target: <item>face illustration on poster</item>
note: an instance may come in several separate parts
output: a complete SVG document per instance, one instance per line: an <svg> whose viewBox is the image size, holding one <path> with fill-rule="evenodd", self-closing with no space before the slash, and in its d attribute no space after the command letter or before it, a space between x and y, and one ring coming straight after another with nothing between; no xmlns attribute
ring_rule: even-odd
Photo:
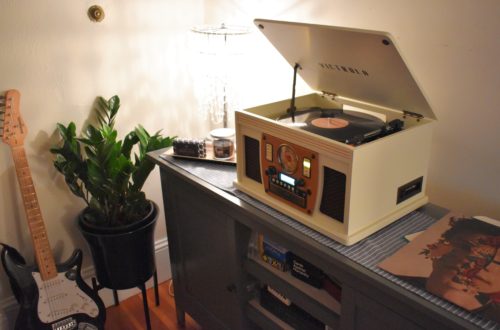
<svg viewBox="0 0 500 330"><path fill-rule="evenodd" d="M432 261L432 271L425 283L426 289L450 301L459 302L462 307L474 311L484 311L484 315L494 319L500 322L500 228L475 219L458 218L450 218L450 228L443 233L437 242L428 245L421 253Z"/></svg>

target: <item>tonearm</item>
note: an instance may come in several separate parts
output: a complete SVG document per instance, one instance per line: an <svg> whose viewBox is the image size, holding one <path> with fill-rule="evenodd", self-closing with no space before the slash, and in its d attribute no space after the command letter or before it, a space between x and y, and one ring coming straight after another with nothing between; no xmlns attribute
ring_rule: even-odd
<svg viewBox="0 0 500 330"><path fill-rule="evenodd" d="M292 123L295 123L295 113L296 109L295 104L295 96L296 84L296 80L298 69L301 69L300 65L297 63L295 63L294 69L293 82L292 91L292 95L290 107L290 108L286 111L290 113L292 121Z"/></svg>

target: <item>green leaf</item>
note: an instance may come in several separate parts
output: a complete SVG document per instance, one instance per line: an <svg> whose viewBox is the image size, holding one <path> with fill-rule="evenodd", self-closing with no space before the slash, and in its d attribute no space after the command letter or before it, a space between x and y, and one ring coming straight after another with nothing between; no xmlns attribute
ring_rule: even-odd
<svg viewBox="0 0 500 330"><path fill-rule="evenodd" d="M142 189L145 182L155 165L146 156L147 152L172 145L174 137L162 137L159 131L152 135L142 126L138 125L124 137L123 141L119 140L118 132L114 128L114 123L120 107L120 98L116 95L107 100L102 97L96 99L94 110L98 124L94 125L90 124L85 127L82 136L76 136L76 125L71 121L67 126L58 123L56 127L61 142L50 148L50 152L55 155L53 162L54 166L64 177L70 191L75 195L85 200L90 210L88 217L95 225L110 226L116 226L133 222L143 218L150 206ZM139 153L133 153L136 146Z"/></svg>
<svg viewBox="0 0 500 330"><path fill-rule="evenodd" d="M108 105L110 120L110 122L113 122L116 115L120 107L120 100L118 96L116 95L115 95L108 100Z"/></svg>
<svg viewBox="0 0 500 330"><path fill-rule="evenodd" d="M131 152L132 149L135 144L139 142L139 139L135 131L133 131L128 134L127 135L124 139L122 147L122 153L125 157L130 158Z"/></svg>

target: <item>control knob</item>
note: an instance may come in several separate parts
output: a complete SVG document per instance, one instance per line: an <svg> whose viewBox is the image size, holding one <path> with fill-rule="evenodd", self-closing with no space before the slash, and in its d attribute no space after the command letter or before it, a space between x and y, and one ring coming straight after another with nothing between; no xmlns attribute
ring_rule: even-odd
<svg viewBox="0 0 500 330"><path fill-rule="evenodd" d="M277 171L275 167L274 166L270 166L270 168L269 166L267 170L266 168L266 175L270 176L275 175L276 175Z"/></svg>

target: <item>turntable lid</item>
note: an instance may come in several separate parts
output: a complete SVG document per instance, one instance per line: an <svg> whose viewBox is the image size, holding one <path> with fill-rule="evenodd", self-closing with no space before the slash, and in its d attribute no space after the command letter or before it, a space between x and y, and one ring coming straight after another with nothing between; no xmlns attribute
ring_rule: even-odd
<svg viewBox="0 0 500 330"><path fill-rule="evenodd" d="M342 97L393 109L402 110L418 113L425 117L435 119L434 113L410 72L389 34L384 32L300 23L256 19L255 23L261 31L293 67L298 62L300 66L299 74L314 90L332 93Z"/></svg>

